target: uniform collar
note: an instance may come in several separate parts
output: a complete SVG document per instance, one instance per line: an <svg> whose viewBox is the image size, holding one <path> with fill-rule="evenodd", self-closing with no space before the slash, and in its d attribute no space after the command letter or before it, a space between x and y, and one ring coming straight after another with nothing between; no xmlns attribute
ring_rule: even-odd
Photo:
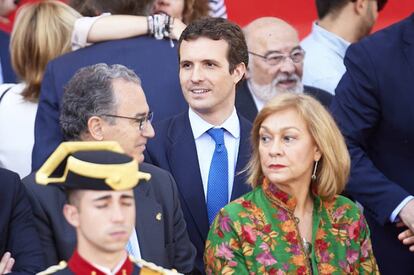
<svg viewBox="0 0 414 275"><path fill-rule="evenodd" d="M88 262L83 258L79 254L76 249L68 263L68 268L76 274L91 274L98 275L117 274L121 275L122 274L131 274L133 269L132 261L127 257L121 261L119 265L115 268L114 272L108 271L110 270L106 268L98 267Z"/></svg>

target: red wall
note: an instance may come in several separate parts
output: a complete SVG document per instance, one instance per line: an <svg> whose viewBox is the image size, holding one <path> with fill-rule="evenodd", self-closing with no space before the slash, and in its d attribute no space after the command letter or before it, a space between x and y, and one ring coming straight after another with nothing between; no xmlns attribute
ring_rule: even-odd
<svg viewBox="0 0 414 275"><path fill-rule="evenodd" d="M285 20L297 28L301 37L304 37L310 30L312 21L316 18L315 0L229 0L225 0L226 2L229 18L233 21L243 26L257 17L268 16L274 16ZM383 10L380 14L377 23L374 28L374 31L380 29L404 18L414 12L414 0L388 0L388 2Z"/></svg>
<svg viewBox="0 0 414 275"><path fill-rule="evenodd" d="M279 17L287 21L297 28L301 37L304 37L310 30L312 21L316 18L315 1L313 0L229 0L225 0L227 6L229 18L242 26L243 26L255 18L265 16L274 16ZM384 9L380 14L379 18L375 27L374 26L374 31L380 29L404 18L414 12L414 0L388 0L388 2ZM11 25L4 25L0 24L0 28L9 31L11 30ZM35 0L22 0L21 3L30 2ZM12 14L10 18L14 18Z"/></svg>

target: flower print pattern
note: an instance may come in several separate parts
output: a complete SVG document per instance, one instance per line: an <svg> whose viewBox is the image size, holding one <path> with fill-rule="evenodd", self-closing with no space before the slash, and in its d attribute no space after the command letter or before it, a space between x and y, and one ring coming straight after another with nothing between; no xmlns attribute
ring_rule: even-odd
<svg viewBox="0 0 414 275"><path fill-rule="evenodd" d="M211 228L208 236L204 258L206 265L207 274L303 274L379 274L377 265L372 250L368 227L364 218L355 204L342 196L338 196L330 201L325 201L315 195L314 200L312 253L308 256L305 252L302 241L293 214L296 204L296 200L264 180L262 185L257 187L251 192L224 207L217 216Z"/></svg>

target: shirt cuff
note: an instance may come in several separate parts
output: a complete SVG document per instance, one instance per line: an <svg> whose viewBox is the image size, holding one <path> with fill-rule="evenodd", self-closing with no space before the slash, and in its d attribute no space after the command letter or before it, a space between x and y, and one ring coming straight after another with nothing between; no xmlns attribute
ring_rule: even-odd
<svg viewBox="0 0 414 275"><path fill-rule="evenodd" d="M395 208L395 210L391 213L390 220L392 223L400 221L398 215L401 210L407 203L413 199L414 199L414 196L411 195L407 197Z"/></svg>

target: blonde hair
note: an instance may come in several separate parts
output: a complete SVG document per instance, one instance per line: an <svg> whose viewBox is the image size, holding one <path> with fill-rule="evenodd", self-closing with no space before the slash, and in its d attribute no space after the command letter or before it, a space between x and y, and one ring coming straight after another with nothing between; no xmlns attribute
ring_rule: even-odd
<svg viewBox="0 0 414 275"><path fill-rule="evenodd" d="M324 199L332 199L336 194L340 194L344 189L349 175L350 165L350 157L343 137L341 133L333 119L326 109L315 99L309 95L288 93L283 93L271 99L258 114L254 122L251 133L252 155L247 168L249 176L248 181L253 188L261 184L264 176L261 168L259 150L259 130L264 120L271 115L286 109L295 109L307 126L310 134L319 150L322 156L319 163L316 175L317 177L312 186L316 193Z"/></svg>
<svg viewBox="0 0 414 275"><path fill-rule="evenodd" d="M26 83L26 87L22 94L25 99L35 101L39 98L40 86L47 63L51 60L71 50L71 37L74 24L77 18L82 17L79 13L67 5L58 1L45 0L38 2L25 4L19 9L15 24L12 33L10 46L12 66L19 77Z"/></svg>

